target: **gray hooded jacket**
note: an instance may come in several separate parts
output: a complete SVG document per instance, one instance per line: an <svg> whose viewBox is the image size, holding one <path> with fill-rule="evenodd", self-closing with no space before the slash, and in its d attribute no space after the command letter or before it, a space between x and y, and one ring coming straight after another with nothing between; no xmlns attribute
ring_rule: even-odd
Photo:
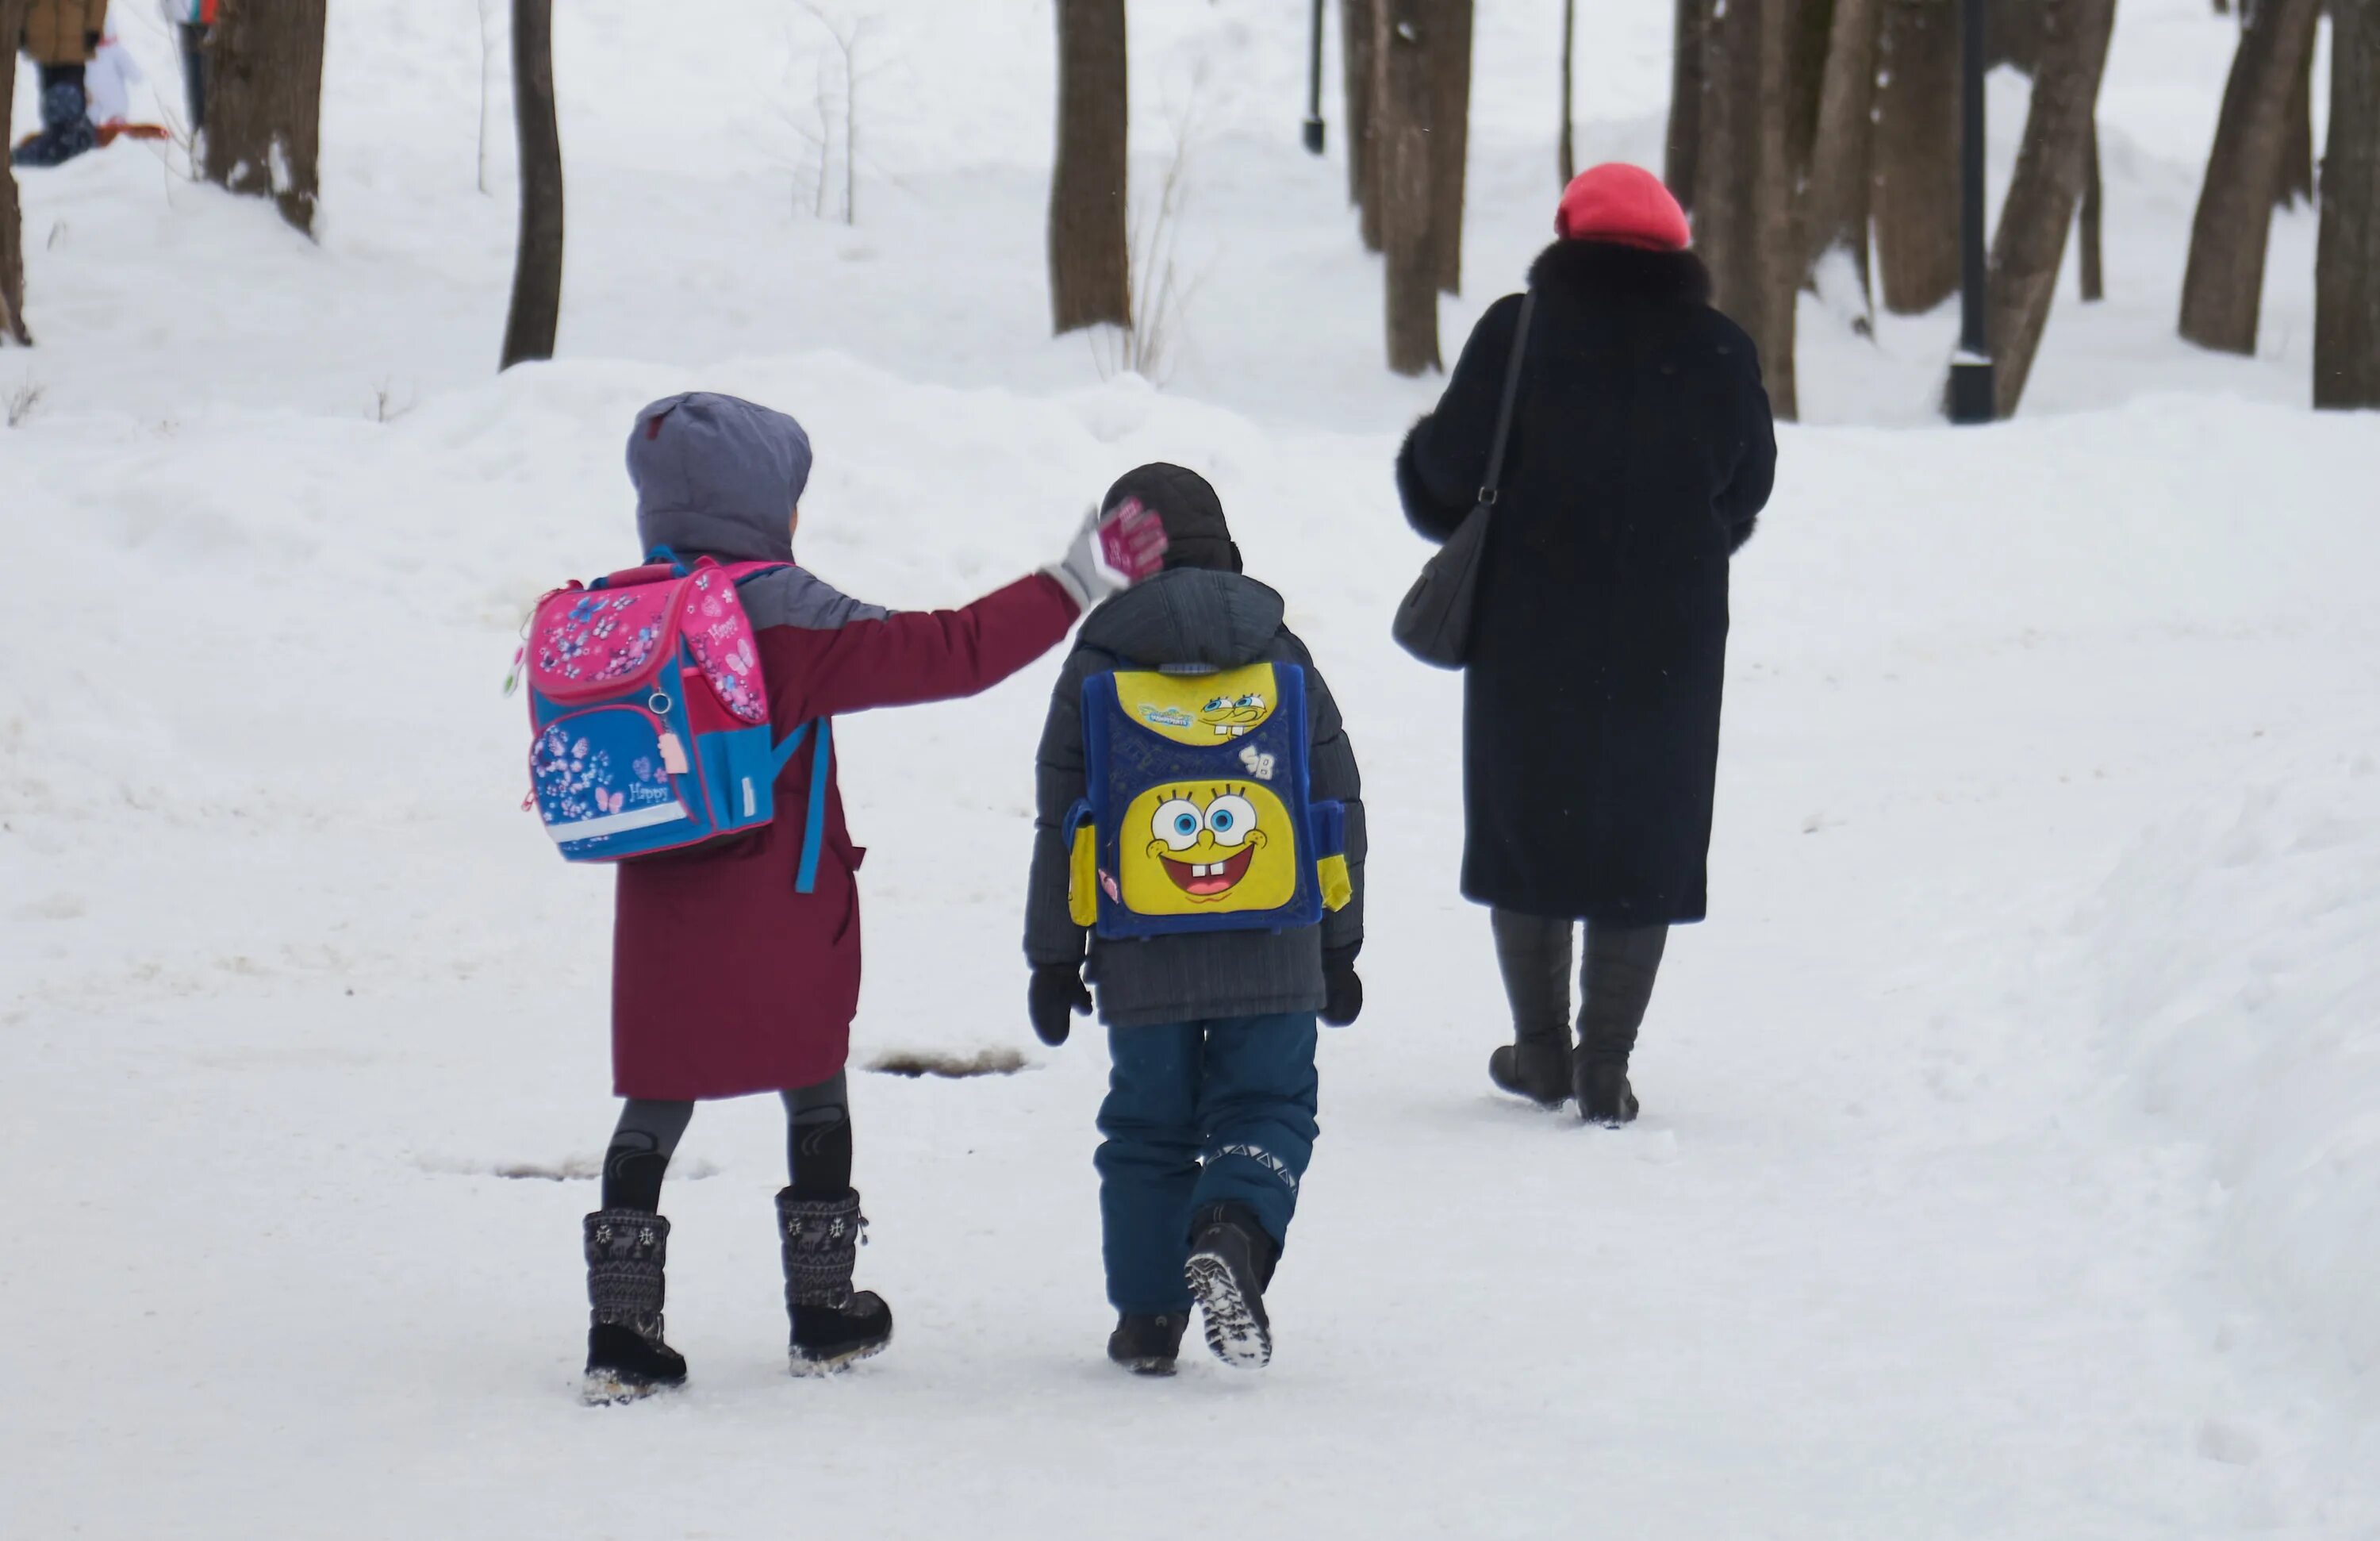
<svg viewBox="0 0 2380 1541"><path fill-rule="evenodd" d="M646 552L665 546L688 564L706 554L724 563L746 561L793 563L791 520L812 468L812 450L806 431L793 417L734 396L698 392L664 398L641 408L625 447L626 468L638 492L638 534ZM753 625L835 629L857 621L883 619L890 611L846 597L806 570L790 566L746 581L740 594Z"/></svg>
<svg viewBox="0 0 2380 1541"><path fill-rule="evenodd" d="M1318 1010L1326 1003L1323 951L1358 946L1362 940L1366 835L1358 765L1333 698L1302 642L1283 626L1283 601L1273 589L1238 574L1196 568L1172 569L1102 605L1088 616L1055 687L1038 758L1036 836L1030 871L1026 935L1026 960L1035 966L1077 965L1085 958L1087 932L1071 918L1068 904L1068 837L1062 821L1087 787L1080 695L1087 679L1120 667L1196 663L1227 669L1262 661L1293 664L1305 670L1311 735L1311 796L1345 804L1347 854L1354 900L1314 927L1284 931L1225 931L1115 941L1089 939L1089 970L1103 1022L1124 1027Z"/></svg>

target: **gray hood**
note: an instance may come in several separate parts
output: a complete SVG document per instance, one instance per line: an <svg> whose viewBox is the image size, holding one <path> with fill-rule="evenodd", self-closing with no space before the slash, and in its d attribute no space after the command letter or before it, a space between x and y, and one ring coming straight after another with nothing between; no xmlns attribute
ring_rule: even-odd
<svg viewBox="0 0 2380 1541"><path fill-rule="evenodd" d="M682 554L708 554L729 560L792 562L790 517L806 486L812 461L809 441L800 423L789 416L735 397L710 393L688 393L656 402L640 410L626 446L626 467L638 494L638 530L646 552L665 544Z"/></svg>
<svg viewBox="0 0 2380 1541"><path fill-rule="evenodd" d="M1182 568L1164 572L1100 605L1085 622L1079 642L1126 661L1149 666L1187 663L1233 668L1264 658L1282 628L1285 602L1277 591L1243 575L1211 569Z"/></svg>

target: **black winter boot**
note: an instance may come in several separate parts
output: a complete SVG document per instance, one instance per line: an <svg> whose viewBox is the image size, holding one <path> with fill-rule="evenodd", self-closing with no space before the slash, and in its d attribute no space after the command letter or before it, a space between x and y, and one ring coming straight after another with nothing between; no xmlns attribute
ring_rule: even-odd
<svg viewBox="0 0 2380 1541"><path fill-rule="evenodd" d="M1525 1040L1496 1049L1491 1055L1489 1074L1494 1084L1503 1091L1529 1098L1548 1109L1559 1109L1572 1095L1571 1050L1565 1042Z"/></svg>
<svg viewBox="0 0 2380 1541"><path fill-rule="evenodd" d="M1170 1313L1155 1315L1123 1313L1107 1346L1110 1360L1143 1377L1171 1377L1175 1373L1180 1346L1188 1323L1187 1313Z"/></svg>
<svg viewBox="0 0 2380 1541"><path fill-rule="evenodd" d="M1604 1057L1589 1057L1582 1051L1574 1068L1574 1091L1582 1119L1611 1128L1621 1127L1635 1120L1641 1108L1628 1078L1626 1062Z"/></svg>
<svg viewBox="0 0 2380 1541"><path fill-rule="evenodd" d="M668 1220L638 1210L607 1209L585 1217L584 1238L591 1315L583 1396L589 1406L625 1402L681 1385L686 1377L686 1362L662 1341Z"/></svg>
<svg viewBox="0 0 2380 1541"><path fill-rule="evenodd" d="M789 1366L796 1377L828 1374L882 1352L892 1337L892 1316L886 1303L873 1292L854 1292L853 1278L866 1223L856 1191L832 1200L804 1199L789 1186L776 1196L790 1326Z"/></svg>
<svg viewBox="0 0 2380 1541"><path fill-rule="evenodd" d="M1193 1219L1193 1248L1185 1268L1186 1281L1204 1313L1204 1333L1210 1349L1226 1365L1255 1370L1269 1364L1273 1347L1263 1296L1278 1259L1279 1246L1243 1205L1223 1204L1208 1207Z"/></svg>
<svg viewBox="0 0 2380 1541"><path fill-rule="evenodd" d="M97 131L89 115L87 94L81 67L43 67L41 72L42 88L39 104L42 131L11 152L12 164L32 168L54 167L92 150L97 144Z"/></svg>

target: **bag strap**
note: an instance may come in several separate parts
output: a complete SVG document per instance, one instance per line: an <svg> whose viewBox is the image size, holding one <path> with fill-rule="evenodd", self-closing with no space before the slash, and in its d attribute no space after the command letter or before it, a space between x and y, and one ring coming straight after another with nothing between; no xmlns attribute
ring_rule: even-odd
<svg viewBox="0 0 2380 1541"><path fill-rule="evenodd" d="M1536 297L1533 288L1524 294L1503 386L1500 405L1484 481L1478 494L1478 505L1493 506L1497 502L1509 438L1516 408L1518 391Z"/></svg>
<svg viewBox="0 0 2380 1541"><path fill-rule="evenodd" d="M825 828L829 775L832 758L832 719L822 718L802 724L777 746L774 752L771 774L773 780L808 739L813 744L813 764L795 892L804 894L814 893ZM814 739L809 738L813 725L818 730Z"/></svg>

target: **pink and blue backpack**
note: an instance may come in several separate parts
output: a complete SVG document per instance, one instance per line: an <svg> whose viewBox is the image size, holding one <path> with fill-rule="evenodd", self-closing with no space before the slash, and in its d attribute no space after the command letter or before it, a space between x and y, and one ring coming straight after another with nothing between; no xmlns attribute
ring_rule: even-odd
<svg viewBox="0 0 2380 1541"><path fill-rule="evenodd" d="M532 806L565 859L577 863L613 863L693 849L751 833L773 820L773 783L793 756L808 744L814 763L796 888L812 892L822 837L832 748L829 720L798 725L780 741L774 734L754 631L737 591L741 582L784 564L760 562L721 564L706 557L689 566L661 547L640 566L548 593L536 606L523 651L534 738L529 756Z"/></svg>

